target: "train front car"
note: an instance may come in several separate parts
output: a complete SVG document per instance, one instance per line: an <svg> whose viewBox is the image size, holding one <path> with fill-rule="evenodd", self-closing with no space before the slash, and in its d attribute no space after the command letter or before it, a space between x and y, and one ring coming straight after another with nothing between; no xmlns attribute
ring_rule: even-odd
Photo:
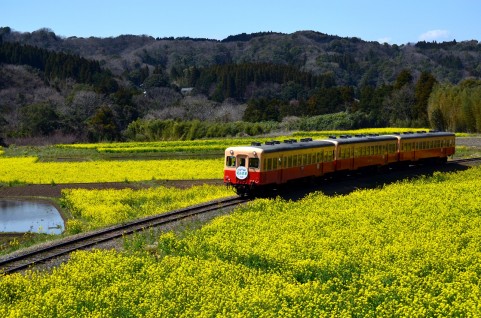
<svg viewBox="0 0 481 318"><path fill-rule="evenodd" d="M259 185L260 181L260 155L263 150L255 145L261 145L253 142L253 146L248 146L228 147L225 151L224 183L228 186L233 186L236 190L237 194L242 195L249 194L253 189Z"/></svg>
<svg viewBox="0 0 481 318"><path fill-rule="evenodd" d="M317 177L334 171L334 159L335 145L327 141L314 141L310 138L304 138L299 141L292 139L281 142L277 141L271 141L264 144L254 143L250 146L227 148L225 152L224 184L234 187L239 195L250 194L254 194L260 191L271 188L275 188L279 185L283 184L296 180Z"/></svg>

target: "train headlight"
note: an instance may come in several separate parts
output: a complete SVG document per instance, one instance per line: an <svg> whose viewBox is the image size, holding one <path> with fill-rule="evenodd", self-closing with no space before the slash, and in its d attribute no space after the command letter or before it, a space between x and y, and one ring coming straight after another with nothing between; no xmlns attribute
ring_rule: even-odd
<svg viewBox="0 0 481 318"><path fill-rule="evenodd" d="M256 151L253 151L253 155L256 156L257 155Z"/></svg>

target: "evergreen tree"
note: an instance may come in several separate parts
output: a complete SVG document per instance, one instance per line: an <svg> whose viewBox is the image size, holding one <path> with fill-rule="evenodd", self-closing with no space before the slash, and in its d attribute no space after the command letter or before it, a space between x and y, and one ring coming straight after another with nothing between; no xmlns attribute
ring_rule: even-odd
<svg viewBox="0 0 481 318"><path fill-rule="evenodd" d="M419 120L422 125L428 125L428 114L427 110L429 97L432 91L434 86L437 82L435 78L431 73L427 72L422 72L418 81L415 87L415 103L413 111L413 117Z"/></svg>

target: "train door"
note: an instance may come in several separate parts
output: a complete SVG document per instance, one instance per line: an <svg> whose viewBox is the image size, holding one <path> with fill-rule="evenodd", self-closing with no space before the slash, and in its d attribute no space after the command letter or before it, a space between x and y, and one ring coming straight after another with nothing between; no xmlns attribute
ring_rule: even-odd
<svg viewBox="0 0 481 318"><path fill-rule="evenodd" d="M243 180L247 179L248 175L247 162L247 155L239 155L237 156L236 175L237 179Z"/></svg>
<svg viewBox="0 0 481 318"><path fill-rule="evenodd" d="M283 183L283 172L285 163L284 162L285 158L282 156L281 156L276 160L278 160L277 165L277 172L276 183L279 184Z"/></svg>

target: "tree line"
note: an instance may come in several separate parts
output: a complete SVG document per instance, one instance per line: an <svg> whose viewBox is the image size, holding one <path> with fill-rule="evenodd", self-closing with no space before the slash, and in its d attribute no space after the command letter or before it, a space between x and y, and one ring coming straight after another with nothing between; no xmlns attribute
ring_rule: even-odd
<svg viewBox="0 0 481 318"><path fill-rule="evenodd" d="M131 71L115 76L98 61L90 60L74 54L49 50L13 42L0 42L0 65L27 65L36 70L47 86L60 92L58 100L33 98L27 99L20 94L11 94L0 103L0 135L6 137L48 136L58 132L75 135L78 139L91 141L154 138L196 138L229 136L272 132L277 129L343 129L392 126L417 127L429 126L443 130L481 132L480 85L477 79L469 79L458 84L440 83L430 71L424 71L419 74L407 68L399 71L392 83L377 84L367 81L360 85L338 85L334 71L315 74L291 65L270 63L228 63L202 67L193 66L167 70L164 65L140 65ZM338 64L344 71L359 71L355 56L348 52L325 56L326 62ZM460 68L462 63L454 56L444 55L446 67ZM182 96L179 83L193 88L191 96ZM0 75L0 89L5 89L10 81ZM437 45L420 44L421 49L431 49ZM235 112L240 112L240 116L232 119ZM223 114L211 116L214 110ZM20 105L16 110L11 102ZM457 44L449 43L445 47L451 47Z"/></svg>
<svg viewBox="0 0 481 318"><path fill-rule="evenodd" d="M90 84L99 92L107 94L116 92L119 87L109 70L102 69L98 61L90 60L76 55L60 52L51 51L28 45L24 45L17 43L6 42L0 44L0 63L20 65L28 65L41 71L45 80L52 82L56 80L64 80L71 78L80 83Z"/></svg>
<svg viewBox="0 0 481 318"><path fill-rule="evenodd" d="M481 133L481 80L472 79L468 79L457 85L449 84L444 84L436 86L429 98L428 111L430 124L434 128L440 130L457 131L462 132L477 133Z"/></svg>

